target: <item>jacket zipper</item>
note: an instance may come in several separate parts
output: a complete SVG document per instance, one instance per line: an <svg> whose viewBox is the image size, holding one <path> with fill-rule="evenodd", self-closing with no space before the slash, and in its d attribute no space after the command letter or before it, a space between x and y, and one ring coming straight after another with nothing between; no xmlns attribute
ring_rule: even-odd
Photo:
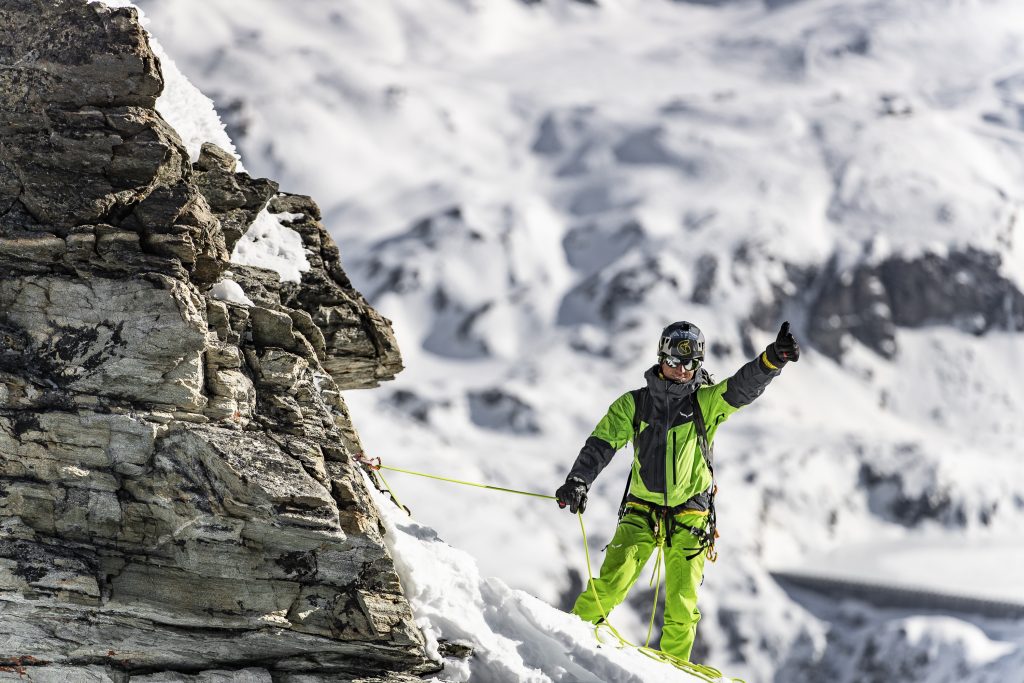
<svg viewBox="0 0 1024 683"><path fill-rule="evenodd" d="M678 484L678 479L676 475L676 433L674 430L672 433L672 485L674 486Z"/></svg>
<svg viewBox="0 0 1024 683"><path fill-rule="evenodd" d="M676 432L672 429L672 449L671 453L672 467L672 485L676 485L676 478L677 474L676 469ZM668 507L668 490L669 488L668 481L666 481L665 494L665 506Z"/></svg>

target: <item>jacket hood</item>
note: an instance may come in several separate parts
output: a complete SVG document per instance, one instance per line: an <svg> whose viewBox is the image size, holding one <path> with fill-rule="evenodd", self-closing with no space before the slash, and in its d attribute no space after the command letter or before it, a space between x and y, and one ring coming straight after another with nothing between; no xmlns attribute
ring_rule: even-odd
<svg viewBox="0 0 1024 683"><path fill-rule="evenodd" d="M682 401L696 390L703 382L703 372L699 371L687 382L683 383L675 382L662 377L659 365L654 365L646 371L644 375L651 399L656 409L656 414L661 415L674 414L675 411L668 410L669 406L681 405Z"/></svg>

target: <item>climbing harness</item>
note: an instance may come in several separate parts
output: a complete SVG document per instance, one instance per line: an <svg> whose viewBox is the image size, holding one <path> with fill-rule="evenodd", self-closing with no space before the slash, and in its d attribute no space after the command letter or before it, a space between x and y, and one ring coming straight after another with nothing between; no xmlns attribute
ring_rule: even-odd
<svg viewBox="0 0 1024 683"><path fill-rule="evenodd" d="M713 510L696 510L685 507L686 504L670 508L647 502L630 496L624 504L622 516L632 513L642 517L657 539L661 539L667 547L671 547L674 534L679 529L685 530L697 539L698 543L697 547L684 549L695 551L685 557L689 561L706 552L709 560L713 562L717 561L717 552L713 551L714 542L718 535L712 526L699 527L684 523L678 518L684 515L712 517Z"/></svg>
<svg viewBox="0 0 1024 683"><path fill-rule="evenodd" d="M577 514L580 524L588 575L588 587L592 590L602 617L594 628L595 637L600 645L606 644L601 638L602 629L606 630L613 636L616 647L633 649L650 658L673 666L707 683L719 683L724 680L734 683L745 683L739 678L726 679L720 671L709 666L697 664L649 646L654 622L660 584L663 549L667 524L662 524L656 532L658 551L651 583L655 588L655 608L652 612L645 645L636 645L624 637L610 622L594 585L594 579L586 531L581 512ZM379 457L368 457L363 452L352 456L353 460L366 468L377 487L382 493L386 491L398 507L411 515L410 509L401 504L381 473L382 469L458 484L551 500L556 500L554 496L471 482L384 465ZM629 501L624 505L633 506L635 502ZM681 525L689 530L694 528L687 525ZM377 483L378 478L384 488ZM702 546L697 553L703 551Z"/></svg>

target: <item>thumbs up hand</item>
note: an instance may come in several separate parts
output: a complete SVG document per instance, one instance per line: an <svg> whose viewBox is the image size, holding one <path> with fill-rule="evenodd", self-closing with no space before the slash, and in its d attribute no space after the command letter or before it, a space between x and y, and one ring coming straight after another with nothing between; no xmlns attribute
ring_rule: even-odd
<svg viewBox="0 0 1024 683"><path fill-rule="evenodd" d="M795 362L799 360L800 354L800 348L798 342L790 331L790 323L787 321L782 324L776 340L766 348L765 354L770 365L776 368L780 368L788 362L791 361Z"/></svg>

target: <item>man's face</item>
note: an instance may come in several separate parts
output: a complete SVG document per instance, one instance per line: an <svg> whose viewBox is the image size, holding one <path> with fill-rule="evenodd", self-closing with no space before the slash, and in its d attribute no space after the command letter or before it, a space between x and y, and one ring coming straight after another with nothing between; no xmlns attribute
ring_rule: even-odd
<svg viewBox="0 0 1024 683"><path fill-rule="evenodd" d="M686 370L681 366L673 368L663 361L660 366L662 375L667 379L671 381L682 383L689 382L693 377L696 371L692 370Z"/></svg>

